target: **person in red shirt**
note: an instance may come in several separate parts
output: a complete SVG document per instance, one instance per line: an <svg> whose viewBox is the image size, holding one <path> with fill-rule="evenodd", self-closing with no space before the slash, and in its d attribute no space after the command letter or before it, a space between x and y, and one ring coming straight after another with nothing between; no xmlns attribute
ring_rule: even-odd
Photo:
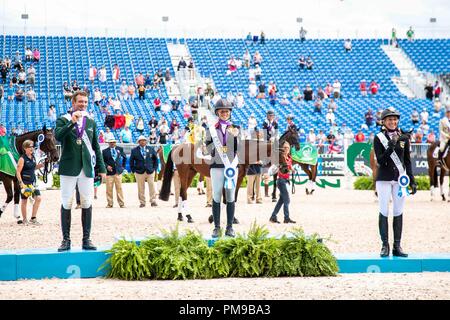
<svg viewBox="0 0 450 320"><path fill-rule="evenodd" d="M156 97L153 102L154 104L155 111L160 111L161 107L161 101L159 97Z"/></svg>
<svg viewBox="0 0 450 320"><path fill-rule="evenodd" d="M359 88L362 96L367 96L367 84L365 80L362 80L360 83L360 84Z"/></svg>
<svg viewBox="0 0 450 320"><path fill-rule="evenodd" d="M377 94L377 93L379 89L379 85L374 81L376 80L372 80L372 81L370 85L370 90L373 95Z"/></svg>
<svg viewBox="0 0 450 320"><path fill-rule="evenodd" d="M280 168L278 173L277 186L280 192L280 196L272 214L269 221L273 223L280 223L277 218L277 215L282 206L284 211L284 223L296 223L296 221L290 219L289 212L289 205L290 201L289 192L287 186L288 183L289 185L290 173L292 170L292 159L290 153L290 143L285 142L283 146L284 159L284 163L280 163Z"/></svg>
<svg viewBox="0 0 450 320"><path fill-rule="evenodd" d="M361 130L359 130L355 137L355 142L363 142L365 141L365 137Z"/></svg>

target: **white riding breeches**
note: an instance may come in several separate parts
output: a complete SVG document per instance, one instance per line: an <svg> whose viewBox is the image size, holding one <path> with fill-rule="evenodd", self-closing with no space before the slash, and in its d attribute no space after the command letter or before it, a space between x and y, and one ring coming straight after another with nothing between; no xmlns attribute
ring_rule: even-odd
<svg viewBox="0 0 450 320"><path fill-rule="evenodd" d="M87 178L82 169L81 172L78 176L66 176L62 175L60 176L61 196L61 201L64 209L69 210L72 208L73 198L77 183L79 189L81 204L81 208L85 209L89 208L92 204L92 199L94 192L94 178Z"/></svg>
<svg viewBox="0 0 450 320"><path fill-rule="evenodd" d="M404 205L406 197L399 197L398 194L399 189L399 185L397 181L376 181L376 190L378 195L379 205L379 211L383 216L388 217L389 213L389 202L392 196L393 206L393 216L399 216L403 213Z"/></svg>
<svg viewBox="0 0 450 320"><path fill-rule="evenodd" d="M441 153L444 151L446 144L447 146L448 140L446 139L442 139L440 143L440 149Z"/></svg>

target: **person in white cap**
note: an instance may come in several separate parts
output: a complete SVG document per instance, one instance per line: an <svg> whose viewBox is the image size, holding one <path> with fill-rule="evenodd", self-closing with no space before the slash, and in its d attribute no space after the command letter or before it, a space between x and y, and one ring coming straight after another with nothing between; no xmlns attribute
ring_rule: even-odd
<svg viewBox="0 0 450 320"><path fill-rule="evenodd" d="M103 150L102 153L105 165L107 170L106 183L107 208L113 208L113 192L114 186L116 187L117 199L120 207L123 208L125 207L124 203L124 199L122 187L122 174L124 170L126 163L126 156L122 147L119 147L116 145L117 141L115 138L108 140L109 147Z"/></svg>
<svg viewBox="0 0 450 320"><path fill-rule="evenodd" d="M141 135L137 140L138 146L132 149L130 157L130 166L131 170L135 175L138 186L138 195L140 203L140 208L144 208L146 203L145 196L145 182L147 182L149 187L150 202L152 207L157 206L156 199L156 192L154 180L155 180L155 172L157 168L157 154L154 147L148 146L146 137Z"/></svg>

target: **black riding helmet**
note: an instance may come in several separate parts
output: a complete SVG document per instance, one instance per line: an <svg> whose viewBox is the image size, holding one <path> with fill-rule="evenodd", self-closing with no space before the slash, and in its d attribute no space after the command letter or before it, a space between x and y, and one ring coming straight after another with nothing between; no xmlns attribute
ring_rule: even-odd
<svg viewBox="0 0 450 320"><path fill-rule="evenodd" d="M275 115L274 111L272 110L268 110L266 113L267 116L271 115Z"/></svg>
<svg viewBox="0 0 450 320"><path fill-rule="evenodd" d="M233 108L231 104L226 100L222 99L219 99L214 106L214 112L217 116L217 111L221 109L229 109L230 111L231 112Z"/></svg>
<svg viewBox="0 0 450 320"><path fill-rule="evenodd" d="M381 120L383 120L388 117L390 116L394 116L400 119L400 114L395 108L391 107L389 107L382 112L381 116Z"/></svg>

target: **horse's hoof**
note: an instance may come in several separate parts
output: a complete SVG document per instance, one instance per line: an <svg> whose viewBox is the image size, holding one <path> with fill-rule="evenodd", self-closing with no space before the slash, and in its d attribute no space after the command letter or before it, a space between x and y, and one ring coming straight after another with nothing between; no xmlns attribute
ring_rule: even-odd
<svg viewBox="0 0 450 320"><path fill-rule="evenodd" d="M441 195L442 197L442 201L444 201L445 203L446 199L445 195Z"/></svg>
<svg viewBox="0 0 450 320"><path fill-rule="evenodd" d="M306 195L309 195L309 190L308 189L304 190L306 191Z"/></svg>
<svg viewBox="0 0 450 320"><path fill-rule="evenodd" d="M277 199L273 198L272 197L272 202L277 202Z"/></svg>
<svg viewBox="0 0 450 320"><path fill-rule="evenodd" d="M183 221L183 217L181 213L178 213L178 217L177 220L179 221Z"/></svg>
<svg viewBox="0 0 450 320"><path fill-rule="evenodd" d="M315 190L314 188L312 191L311 189L310 195L313 195L313 193Z"/></svg>
<svg viewBox="0 0 450 320"><path fill-rule="evenodd" d="M211 223L213 223L213 215L210 215L208 218L208 222Z"/></svg>
<svg viewBox="0 0 450 320"><path fill-rule="evenodd" d="M239 224L239 222L237 218L235 216L233 219L233 222L231 223L235 224Z"/></svg>

